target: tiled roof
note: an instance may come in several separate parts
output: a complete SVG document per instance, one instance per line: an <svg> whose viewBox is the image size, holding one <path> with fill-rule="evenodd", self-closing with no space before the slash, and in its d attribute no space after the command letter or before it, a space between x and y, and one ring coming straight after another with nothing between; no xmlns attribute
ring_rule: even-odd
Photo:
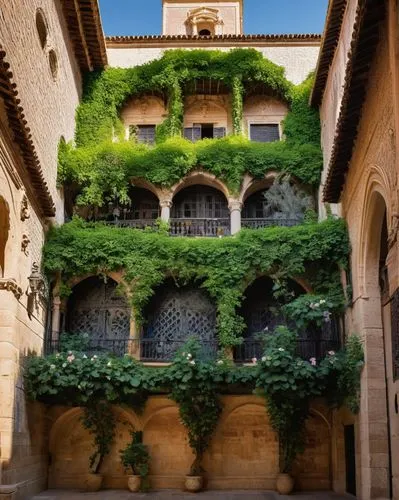
<svg viewBox="0 0 399 500"><path fill-rule="evenodd" d="M110 36L106 37L106 41L107 45L122 44L158 43L176 42L190 42L195 41L208 42L235 43L257 41L284 42L303 42L307 41L314 42L318 42L322 39L320 34L251 34L246 35L242 34L229 34L227 35L203 36L181 35L152 35L130 36Z"/></svg>
<svg viewBox="0 0 399 500"><path fill-rule="evenodd" d="M101 19L97 0L62 0L62 7L67 23L69 34L74 46L75 54L81 68L85 71L91 71L91 70L104 67L107 63L106 47L101 23Z"/></svg>
<svg viewBox="0 0 399 500"><path fill-rule="evenodd" d="M12 132L14 141L19 147L30 184L37 197L37 201L44 216L51 217L55 216L55 206L47 184L45 181L41 165L37 155L25 117L23 108L18 97L17 85L13 80L13 75L10 69L10 65L5 61L6 53L0 45L0 95L3 99L9 126Z"/></svg>
<svg viewBox="0 0 399 500"><path fill-rule="evenodd" d="M327 172L327 177L323 192L324 202L338 202L345 182L345 177L348 170L356 138L364 101L366 96L369 72L380 37L381 22L385 15L385 0L359 0L350 48L348 64L347 63L344 85L344 91L337 123L331 157Z"/></svg>
<svg viewBox="0 0 399 500"><path fill-rule="evenodd" d="M319 106L321 102L328 77L329 69L333 59L340 35L344 14L348 0L330 0L326 20L315 76L315 83L312 91L311 100L311 104L314 106Z"/></svg>

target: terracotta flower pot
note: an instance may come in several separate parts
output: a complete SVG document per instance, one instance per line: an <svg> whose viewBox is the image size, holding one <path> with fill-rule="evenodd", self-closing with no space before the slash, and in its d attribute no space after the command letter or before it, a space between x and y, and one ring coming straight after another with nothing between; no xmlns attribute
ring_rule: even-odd
<svg viewBox="0 0 399 500"><path fill-rule="evenodd" d="M188 491L193 492L197 492L201 490L203 485L203 477L201 476L186 476L185 483L185 489Z"/></svg>
<svg viewBox="0 0 399 500"><path fill-rule="evenodd" d="M294 484L294 480L290 475L290 474L285 473L281 473L277 476L276 487L277 491L279 494L286 495L290 494L293 490Z"/></svg>
<svg viewBox="0 0 399 500"><path fill-rule="evenodd" d="M102 485L103 478L103 474L99 474L89 473L87 476L85 484L86 486L86 491L91 492L96 492L100 490Z"/></svg>
<svg viewBox="0 0 399 500"><path fill-rule="evenodd" d="M136 492L140 491L141 483L141 476L139 475L131 475L129 476L128 477L128 483L127 481L128 489L132 492Z"/></svg>

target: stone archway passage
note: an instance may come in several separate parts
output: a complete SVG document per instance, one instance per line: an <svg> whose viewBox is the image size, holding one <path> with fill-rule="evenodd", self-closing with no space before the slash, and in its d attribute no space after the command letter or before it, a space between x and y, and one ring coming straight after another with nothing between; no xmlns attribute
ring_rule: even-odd
<svg viewBox="0 0 399 500"><path fill-rule="evenodd" d="M104 350L113 352L120 355L127 351L127 344L130 334L130 309L126 300L117 290L117 283L109 277L106 282L97 277L90 277L76 285L68 302L67 319L67 330L72 333L87 333L90 337L90 348L94 350Z"/></svg>

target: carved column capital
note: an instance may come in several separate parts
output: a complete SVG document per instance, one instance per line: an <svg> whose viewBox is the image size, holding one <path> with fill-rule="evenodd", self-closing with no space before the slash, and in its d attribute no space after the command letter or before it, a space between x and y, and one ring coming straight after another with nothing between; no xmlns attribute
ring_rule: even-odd
<svg viewBox="0 0 399 500"><path fill-rule="evenodd" d="M241 201L237 200L229 200L229 204L228 204L230 212L235 211L241 211L243 206L243 204Z"/></svg>
<svg viewBox="0 0 399 500"><path fill-rule="evenodd" d="M159 203L161 208L171 208L173 203L172 200L168 199L163 199L162 201L161 199Z"/></svg>

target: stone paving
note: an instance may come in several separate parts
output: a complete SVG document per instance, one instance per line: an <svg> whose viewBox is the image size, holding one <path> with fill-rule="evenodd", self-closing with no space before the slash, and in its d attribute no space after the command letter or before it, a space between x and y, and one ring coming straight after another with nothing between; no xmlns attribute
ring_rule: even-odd
<svg viewBox="0 0 399 500"><path fill-rule="evenodd" d="M330 492L321 492L299 493L288 496L284 495L279 495L275 492L261 491L205 491L197 494L193 494L172 490L168 490L156 491L148 493L132 493L122 490L107 490L95 493L83 493L78 491L68 490L49 490L31 498L31 500L88 500L92 499L99 500L133 500L133 498L142 499L148 498L155 499L188 499L192 500L197 497L201 500L244 500L248 499L253 500L334 500L349 500L355 497L348 495L340 495Z"/></svg>

